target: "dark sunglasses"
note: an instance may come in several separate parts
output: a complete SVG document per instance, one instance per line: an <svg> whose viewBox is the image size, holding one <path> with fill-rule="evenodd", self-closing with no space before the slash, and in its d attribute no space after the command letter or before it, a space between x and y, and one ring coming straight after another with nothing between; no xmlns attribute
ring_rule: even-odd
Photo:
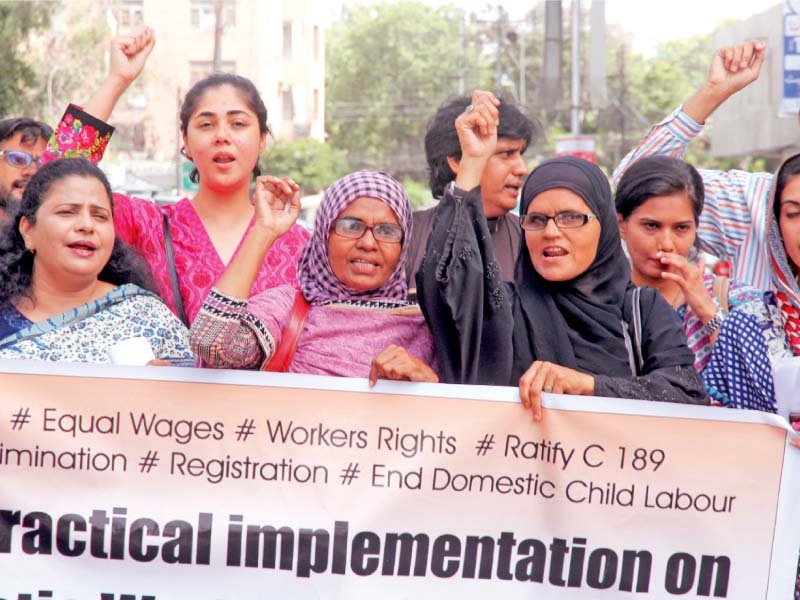
<svg viewBox="0 0 800 600"><path fill-rule="evenodd" d="M559 229L569 229L582 227L590 221L598 218L597 216L573 211L563 211L551 216L539 213L530 213L520 216L520 225L522 229L529 231L536 231L543 230L547 225L548 221L552 219Z"/></svg>
<svg viewBox="0 0 800 600"><path fill-rule="evenodd" d="M400 243L403 239L403 230L399 225L391 223L378 223L372 226L369 226L361 220L351 217L347 217L334 220L332 229L336 234L347 238L360 239L369 229L376 241L392 243Z"/></svg>
<svg viewBox="0 0 800 600"><path fill-rule="evenodd" d="M8 165L18 168L28 168L32 163L36 164L37 168L41 167L42 163L42 157L33 158L33 156L28 152L16 150L0 150L0 156L4 156Z"/></svg>

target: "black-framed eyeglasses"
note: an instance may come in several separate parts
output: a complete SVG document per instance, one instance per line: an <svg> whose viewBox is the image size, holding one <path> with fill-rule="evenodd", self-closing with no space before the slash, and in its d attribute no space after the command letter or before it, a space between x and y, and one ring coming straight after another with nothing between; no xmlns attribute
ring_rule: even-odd
<svg viewBox="0 0 800 600"><path fill-rule="evenodd" d="M41 167L42 163L42 156L34 158L30 153L18 150L0 150L0 156L4 156L8 165L18 168L28 168L32 163L36 164L37 168Z"/></svg>
<svg viewBox="0 0 800 600"><path fill-rule="evenodd" d="M590 221L599 218L592 214L586 214L574 211L563 211L551 216L539 213L530 213L520 216L520 225L523 230L530 231L536 231L543 230L546 226L549 220L553 220L556 225L559 229L569 229L578 228L585 225Z"/></svg>
<svg viewBox="0 0 800 600"><path fill-rule="evenodd" d="M392 243L400 243L403 239L403 229L398 224L390 223L379 223L369 226L361 220L353 217L346 217L334 220L332 228L335 233L343 237L354 239L360 239L369 229L376 241Z"/></svg>

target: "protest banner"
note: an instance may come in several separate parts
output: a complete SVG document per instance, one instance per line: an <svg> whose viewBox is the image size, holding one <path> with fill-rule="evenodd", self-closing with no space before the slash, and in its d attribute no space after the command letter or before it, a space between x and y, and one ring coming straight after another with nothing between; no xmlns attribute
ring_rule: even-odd
<svg viewBox="0 0 800 600"><path fill-rule="evenodd" d="M543 423L536 424L518 402L516 389L382 382L370 390L365 380L261 373L145 367L101 367L0 361L0 599L117 599L378 598L512 598L569 599L642 597L683 598L790 599L800 546L800 450L789 445L787 424L775 415L661 403L547 395Z"/></svg>

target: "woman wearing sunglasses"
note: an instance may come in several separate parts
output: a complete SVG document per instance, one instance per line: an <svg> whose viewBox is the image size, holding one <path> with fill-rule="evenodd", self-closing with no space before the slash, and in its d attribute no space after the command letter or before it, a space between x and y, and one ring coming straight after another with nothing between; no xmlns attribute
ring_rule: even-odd
<svg viewBox="0 0 800 600"><path fill-rule="evenodd" d="M541 392L562 393L692 403L709 403L675 312L655 290L634 288L630 268L621 246L616 214L607 179L595 164L569 157L547 160L530 174L522 190L521 223L523 231L513 287L507 287L500 281L476 193L459 191L476 189L487 159L495 149L498 101L491 93L475 92L472 109L458 117L456 121L463 156L455 186L442 202L418 283L420 303L436 340L441 373L445 381L469 383L519 384L522 403L533 408L534 419L541 419Z"/></svg>
<svg viewBox="0 0 800 600"><path fill-rule="evenodd" d="M295 223L300 209L297 184L269 176L259 179L255 198L256 220L236 256L208 296L191 328L190 342L203 361L211 367L280 370L312 374L363 377L418 381L439 381L434 370L434 344L418 306L406 302L405 262L412 224L409 200L401 185L386 173L361 171L343 177L327 189L318 211L313 236L302 252L297 272L300 290L285 285L251 296L250 291L255 275L273 243ZM273 358L286 355L287 343L297 348L287 357L285 368L270 364Z"/></svg>

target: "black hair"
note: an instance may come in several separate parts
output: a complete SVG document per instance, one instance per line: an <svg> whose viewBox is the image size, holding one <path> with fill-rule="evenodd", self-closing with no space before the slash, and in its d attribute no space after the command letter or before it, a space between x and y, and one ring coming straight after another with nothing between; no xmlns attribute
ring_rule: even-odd
<svg viewBox="0 0 800 600"><path fill-rule="evenodd" d="M40 139L47 141L52 136L53 130L45 123L28 118L9 118L0 120L0 142L10 138L17 133L21 133L22 142L27 144L35 142Z"/></svg>
<svg viewBox="0 0 800 600"><path fill-rule="evenodd" d="M28 251L18 227L23 216L32 224L36 223L37 212L55 182L70 176L92 177L100 181L105 190L113 213L113 197L110 185L105 175L94 163L82 158L67 158L51 162L42 167L28 182L18 209L13 218L5 225L0 233L0 306L23 297L31 297L31 290L34 261L34 255ZM116 285L132 283L155 293L155 286L148 266L137 252L119 239L116 239L108 262L98 275L98 279Z"/></svg>
<svg viewBox="0 0 800 600"><path fill-rule="evenodd" d="M663 196L686 192L688 196L693 213L695 225L699 224L699 218L704 206L704 187L702 177L694 167L682 160L668 156L659 155L643 158L633 163L622 176L617 186L615 198L616 210L626 220L633 211L652 197Z"/></svg>
<svg viewBox="0 0 800 600"><path fill-rule="evenodd" d="M800 174L800 153L788 159L780 168L776 179L773 206L773 210L776 222L780 223L781 199L781 194L789 179L796 175Z"/></svg>
<svg viewBox="0 0 800 600"><path fill-rule="evenodd" d="M456 178L448 163L448 156L461 160L461 149L455 126L455 120L470 105L471 99L466 96L459 96L445 102L429 121L424 143L429 172L429 185L433 196L437 198L442 196L447 185ZM525 141L523 151L538 137L541 128L537 122L524 115L511 100L498 96L500 100L498 138L502 138Z"/></svg>
<svg viewBox="0 0 800 600"><path fill-rule="evenodd" d="M180 127L182 134L187 135L189 119L196 109L198 103L205 92L209 89L229 85L237 89L243 95L243 99L251 110L256 114L261 134L272 135L267 122L267 109L257 89L252 81L242 76L230 73L213 73L193 85L186 94L180 109ZM195 184L199 183L200 175L195 167L190 174L190 180ZM257 161L253 171L253 177L262 175Z"/></svg>

